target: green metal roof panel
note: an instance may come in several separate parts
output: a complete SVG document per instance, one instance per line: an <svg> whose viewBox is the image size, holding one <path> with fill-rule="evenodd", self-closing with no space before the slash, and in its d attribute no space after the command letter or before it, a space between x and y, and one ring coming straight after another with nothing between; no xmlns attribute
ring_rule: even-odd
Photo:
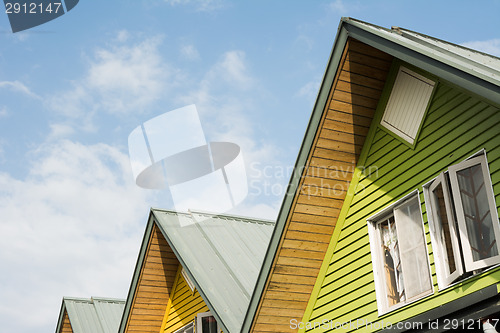
<svg viewBox="0 0 500 333"><path fill-rule="evenodd" d="M224 215L216 215L208 213L192 211L188 213L179 213L165 210L153 209L153 214L162 232L188 274L192 279L203 298L228 332L240 332L243 321L248 307L270 238L274 226L274 222Z"/></svg>
<svg viewBox="0 0 500 333"><path fill-rule="evenodd" d="M117 333L118 329L123 312L125 300L118 300L101 298L93 297L92 299L104 333Z"/></svg>
<svg viewBox="0 0 500 333"><path fill-rule="evenodd" d="M71 298L65 297L63 300L63 306L66 310L74 333L116 333L118 328L125 304L125 300L121 300L98 298L84 299L86 298Z"/></svg>

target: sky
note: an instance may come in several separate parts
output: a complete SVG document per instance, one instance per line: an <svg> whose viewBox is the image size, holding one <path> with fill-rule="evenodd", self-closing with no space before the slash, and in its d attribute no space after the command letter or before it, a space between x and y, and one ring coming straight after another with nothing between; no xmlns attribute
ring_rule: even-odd
<svg viewBox="0 0 500 333"><path fill-rule="evenodd" d="M272 219L276 218L314 103L341 17L349 16L385 27L399 26L500 56L500 1L268 1L192 0L143 0L99 1L81 0L77 6L61 17L23 32L12 33L6 13L0 13L0 324L2 332L55 332L62 296L126 298L148 216L150 207L172 208L172 201L164 191L140 188L135 183L128 151L128 136L136 127L168 111L195 104L206 141L225 141L240 145L248 182L248 196L229 213Z"/></svg>

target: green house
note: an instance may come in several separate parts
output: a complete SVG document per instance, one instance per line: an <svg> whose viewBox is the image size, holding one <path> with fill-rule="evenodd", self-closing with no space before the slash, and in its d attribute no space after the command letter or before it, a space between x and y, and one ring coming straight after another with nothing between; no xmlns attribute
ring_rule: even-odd
<svg viewBox="0 0 500 333"><path fill-rule="evenodd" d="M332 52L290 184L257 283L244 326L250 332L401 331L435 331L453 329L482 330L484 320L499 328L500 308L500 225L498 215L500 204L500 59L489 55L398 27L387 29L349 18L342 18Z"/></svg>
<svg viewBox="0 0 500 333"><path fill-rule="evenodd" d="M353 176L333 234L302 322L291 323L306 331L345 330L377 331L386 329L392 331L418 330L481 329L486 319L494 326L500 318L500 225L498 215L500 201L500 59L408 30L394 27L390 30L351 19L343 19L334 49L345 48L348 39L352 38L392 56L391 64ZM351 88L352 100L358 98ZM325 83L321 89L331 89ZM367 82L376 78L367 76Z"/></svg>

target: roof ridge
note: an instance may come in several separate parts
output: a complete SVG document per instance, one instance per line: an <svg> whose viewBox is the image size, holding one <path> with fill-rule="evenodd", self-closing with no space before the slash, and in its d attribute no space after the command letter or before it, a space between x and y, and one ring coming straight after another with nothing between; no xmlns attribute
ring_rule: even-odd
<svg viewBox="0 0 500 333"><path fill-rule="evenodd" d="M187 215L194 219L193 214L197 214L202 215L219 218L235 220L240 220L246 222L269 225L275 224L275 220L252 217L233 214L219 213L201 210L195 209L191 209L187 212L177 211L170 209L165 209L161 208L151 207L151 211L155 211L159 212L175 214L180 215Z"/></svg>

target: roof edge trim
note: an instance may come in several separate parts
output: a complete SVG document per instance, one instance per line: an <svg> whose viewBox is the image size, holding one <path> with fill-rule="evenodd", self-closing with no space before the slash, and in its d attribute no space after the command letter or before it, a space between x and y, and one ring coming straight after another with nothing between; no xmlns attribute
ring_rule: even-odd
<svg viewBox="0 0 500 333"><path fill-rule="evenodd" d="M153 214L151 210L141 246L139 252L139 254L134 271L131 283L125 304L124 311L120 323L118 330L119 333L124 333L126 328L127 323L129 318L132 305L134 298L135 293L140 276L140 273L143 265L148 243L153 229L152 216Z"/></svg>

